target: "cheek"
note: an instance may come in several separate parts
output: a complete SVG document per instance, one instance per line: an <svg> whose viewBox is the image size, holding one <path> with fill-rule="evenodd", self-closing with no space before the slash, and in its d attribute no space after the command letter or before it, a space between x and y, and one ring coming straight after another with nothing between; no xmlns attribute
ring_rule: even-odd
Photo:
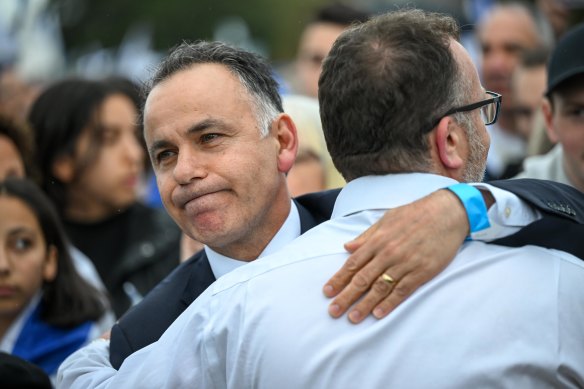
<svg viewBox="0 0 584 389"><path fill-rule="evenodd" d="M563 139L561 139L562 144L566 153L573 156L575 158L580 159L584 159L584 136L584 132L579 137L578 134L571 134Z"/></svg>
<svg viewBox="0 0 584 389"><path fill-rule="evenodd" d="M35 293L41 289L43 281L43 261L28 259L23 259L19 265L14 269L21 281L21 287L26 299L30 299Z"/></svg>
<svg viewBox="0 0 584 389"><path fill-rule="evenodd" d="M172 191L174 187L172 178L164 174L160 173L156 173L156 181L158 190L163 204L169 213L172 214L175 209L171 200Z"/></svg>
<svg viewBox="0 0 584 389"><path fill-rule="evenodd" d="M561 121L559 120L555 122L555 126L558 139L564 148L565 152L578 158L583 158L582 154L584 153L584 125L575 125L566 121Z"/></svg>

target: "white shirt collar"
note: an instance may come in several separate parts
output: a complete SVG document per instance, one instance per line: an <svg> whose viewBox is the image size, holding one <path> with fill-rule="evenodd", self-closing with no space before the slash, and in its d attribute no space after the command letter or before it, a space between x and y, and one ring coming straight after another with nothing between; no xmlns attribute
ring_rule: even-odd
<svg viewBox="0 0 584 389"><path fill-rule="evenodd" d="M453 179L438 175L426 173L406 173L402 174L393 174L381 176L367 176L356 179L348 183L341 191L335 203L332 218L338 218L366 210L395 208L412 202L444 187L458 183Z"/></svg>
<svg viewBox="0 0 584 389"><path fill-rule="evenodd" d="M295 203L291 200L290 212L283 225L261 253L258 258L274 253L299 236L301 231L299 213ZM216 279L249 262L228 257L218 253L207 246L203 246L213 273Z"/></svg>

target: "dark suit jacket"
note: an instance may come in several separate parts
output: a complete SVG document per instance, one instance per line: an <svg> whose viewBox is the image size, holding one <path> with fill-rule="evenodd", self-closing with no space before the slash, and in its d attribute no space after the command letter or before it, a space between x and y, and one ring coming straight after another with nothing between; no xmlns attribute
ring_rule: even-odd
<svg viewBox="0 0 584 389"><path fill-rule="evenodd" d="M156 341L170 325L215 279L205 253L201 251L180 266L146 296L144 300L124 315L112 329L110 347L110 361L117 370L128 355ZM531 244L552 248L558 248L584 258L584 245L579 241L584 235L584 194L569 186L540 180L523 179L489 182L493 185L514 193L542 212L544 218L509 237L493 242L513 247ZM329 219L337 196L340 190L332 190L299 197L296 201L300 214L302 233L322 222Z"/></svg>

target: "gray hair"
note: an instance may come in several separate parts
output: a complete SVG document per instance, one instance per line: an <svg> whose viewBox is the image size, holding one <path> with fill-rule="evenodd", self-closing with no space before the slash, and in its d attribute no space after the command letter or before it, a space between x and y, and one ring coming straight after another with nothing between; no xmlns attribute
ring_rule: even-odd
<svg viewBox="0 0 584 389"><path fill-rule="evenodd" d="M178 72L188 69L197 64L215 63L223 65L237 78L248 93L251 99L259 129L260 136L264 137L268 134L271 123L278 114L283 112L281 98L278 91L278 83L273 77L272 69L266 61L260 56L221 42L196 41L198 42L184 42L172 49L169 54L159 65L152 78L143 85L143 94L146 98L154 87Z"/></svg>

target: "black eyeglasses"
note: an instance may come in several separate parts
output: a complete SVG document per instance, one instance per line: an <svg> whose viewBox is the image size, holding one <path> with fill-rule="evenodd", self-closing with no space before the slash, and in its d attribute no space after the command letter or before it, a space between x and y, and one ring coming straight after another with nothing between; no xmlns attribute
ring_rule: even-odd
<svg viewBox="0 0 584 389"><path fill-rule="evenodd" d="M440 121L443 117L454 114L454 113L471 111L475 109L481 108L481 116L485 125L490 125L496 123L499 113L501 104L502 96L496 92L486 91L488 95L492 96L491 98L457 108L451 109L437 119L427 131L430 132Z"/></svg>

